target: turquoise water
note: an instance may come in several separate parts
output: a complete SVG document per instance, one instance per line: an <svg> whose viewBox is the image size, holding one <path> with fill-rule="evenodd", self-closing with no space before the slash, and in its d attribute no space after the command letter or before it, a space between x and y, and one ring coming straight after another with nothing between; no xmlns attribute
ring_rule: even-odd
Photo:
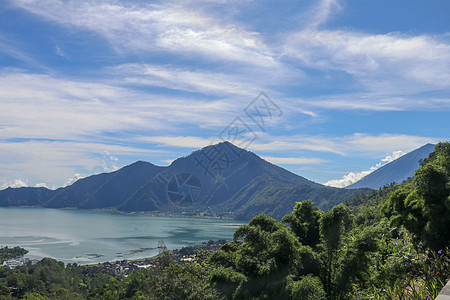
<svg viewBox="0 0 450 300"><path fill-rule="evenodd" d="M30 252L25 256L31 259L40 259L44 257L50 257L67 263L74 262L81 264L86 264L127 259L135 259L147 257L157 254L158 241L162 239L170 250L190 245L196 245L211 239L222 239L231 240L235 229L244 223L232 220L150 216L119 214L120 213L79 210L64 210L41 208L9 208L0 207L0 246L21 246Z"/></svg>

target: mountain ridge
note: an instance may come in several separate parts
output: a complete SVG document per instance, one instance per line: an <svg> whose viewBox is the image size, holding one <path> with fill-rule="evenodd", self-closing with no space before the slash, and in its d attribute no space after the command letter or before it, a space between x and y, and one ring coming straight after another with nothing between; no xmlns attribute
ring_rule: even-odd
<svg viewBox="0 0 450 300"><path fill-rule="evenodd" d="M142 212L229 217L246 220L262 212L278 218L291 211L296 202L312 198L322 210L326 210L356 194L359 190L349 190L327 187L304 178L269 162L249 151L238 147L228 142L223 142L194 151L189 155L176 159L168 166L157 166L148 162L138 161L113 172L94 175L78 180L69 186L53 190L43 188L9 189L0 191L0 206L40 206L53 208L114 209L125 212Z"/></svg>

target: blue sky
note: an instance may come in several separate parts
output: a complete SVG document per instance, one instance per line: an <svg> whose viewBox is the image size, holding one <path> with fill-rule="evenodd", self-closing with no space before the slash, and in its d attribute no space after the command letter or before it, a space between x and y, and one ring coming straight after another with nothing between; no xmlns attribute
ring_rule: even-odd
<svg viewBox="0 0 450 300"><path fill-rule="evenodd" d="M422 145L449 140L450 86L450 2L444 0L422 1L380 1L358 0L289 1L211 0L186 1L6 0L0 2L0 188L11 186L45 186L53 188L65 185L80 177L113 170L138 160L146 160L158 165L168 165L174 159L213 142L220 141L236 119L245 124L246 131L234 141L270 161L317 182L343 186L397 157ZM256 98L262 91L270 98ZM262 127L254 121L264 120ZM255 107L259 109L260 116L255 115ZM252 143L244 143L253 136Z"/></svg>

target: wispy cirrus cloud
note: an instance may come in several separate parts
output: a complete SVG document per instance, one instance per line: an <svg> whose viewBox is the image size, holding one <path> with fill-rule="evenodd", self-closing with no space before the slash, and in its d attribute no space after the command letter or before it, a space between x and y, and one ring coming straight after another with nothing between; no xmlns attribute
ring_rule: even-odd
<svg viewBox="0 0 450 300"><path fill-rule="evenodd" d="M279 40L264 35L264 32L253 32L245 28L245 23L230 19L221 18L198 3L183 4L172 2L147 4L140 2L101 1L19 0L14 5L59 24L93 32L106 39L117 51L127 53L162 53L166 56L182 54L184 59L188 58L213 63L215 67L231 62L239 63L225 66L227 74L198 69L145 64L124 64L111 68L116 71L117 79L140 85L153 85L211 94L228 93L252 94L254 89L273 87L275 91L295 84L301 87L310 83L308 69L337 74L344 72L352 77L359 90L352 94L336 95L322 99L304 98L309 104L328 109L405 110L409 107L422 108L432 103L448 103L448 99L435 96L431 99L424 97L409 99L412 95L426 91L447 90L450 84L450 45L447 37L434 35L410 35L402 33L371 34L349 30L334 30L322 28L330 16L342 9L338 0L321 0L308 11L308 23L283 35L287 37ZM242 66L250 66L257 69L253 70Z"/></svg>
<svg viewBox="0 0 450 300"><path fill-rule="evenodd" d="M359 133L346 136L316 135L311 135L273 136L269 134L258 133L258 138L248 146L248 149L257 153L265 157L271 158L281 163L289 164L288 161L294 162L296 158L291 157L284 160L282 157L278 157L264 156L263 153L276 151L279 153L287 153L305 151L331 153L345 156L357 154L374 154L379 155L379 153L392 152L394 156L404 152L395 152L400 151L408 152L415 149L427 143L434 143L439 142L439 139L430 137L396 134L384 134L374 135ZM202 138L194 136L151 136L143 138L163 146L167 146L192 149L204 147L214 142L220 142L217 136ZM298 158L299 165L303 158ZM320 163L324 161L314 161Z"/></svg>
<svg viewBox="0 0 450 300"><path fill-rule="evenodd" d="M273 58L270 50L258 36L258 33L248 31L235 25L225 25L220 23L218 19L203 15L195 7L169 1L158 3L103 1L85 0L81 1L43 0L18 0L11 3L32 13L61 24L95 32L109 41L119 52L126 51L140 52L165 51L174 53L185 52L190 52L194 55L202 55L207 58L219 59L267 67L274 67L278 63Z"/></svg>
<svg viewBox="0 0 450 300"><path fill-rule="evenodd" d="M194 149L202 148L206 146L210 145L214 138L205 138L196 136L177 136L154 136L142 137L138 140L143 141L150 142L161 145L166 146L183 148Z"/></svg>
<svg viewBox="0 0 450 300"><path fill-rule="evenodd" d="M11 38L6 38L0 34L0 54L2 54L12 58L18 61L26 64L30 67L34 67L43 70L48 71L48 67L45 67L44 65L34 58L28 53L22 50L20 46L15 45L15 41L12 41Z"/></svg>
<svg viewBox="0 0 450 300"><path fill-rule="evenodd" d="M291 1L282 9L290 13L266 13L280 6L276 2L204 0L197 1L85 0L9 0L7 7L12 25L16 16L25 18L43 33L37 51L33 47L34 39L28 39L26 30L0 36L0 51L7 60L0 67L0 141L1 147L0 168L8 173L8 180L28 178L31 185L45 181L32 179L46 163L50 168L43 178L48 182L71 178L76 173L85 175L105 169L113 170L124 162L123 157L146 159L145 148L164 149L164 154L155 154L148 159L159 162L168 161L217 140L216 135L237 116L245 116L242 110L260 91L264 91L283 109L283 117L271 123L270 133L258 132L258 138L248 149L284 165L320 163L330 157L348 158L355 155L377 157L396 150L408 151L439 138L416 135L409 130L392 129L389 134L373 126L365 126L370 133L356 133L353 124L335 131L333 120L341 113L350 114L361 111L367 112L369 124L371 114L392 111L449 110L450 62L448 34L416 34L412 32L366 32L348 27L333 28L330 20L346 7L338 0L307 1L303 7ZM31 163L33 171L23 177L11 169L24 167L21 161ZM24 33L23 41L7 39ZM321 164L333 172L331 164ZM46 36L45 32L53 32L56 36ZM253 13L242 14L242 9ZM339 170L348 173L344 166ZM24 69L10 69L19 66Z"/></svg>
<svg viewBox="0 0 450 300"><path fill-rule="evenodd" d="M274 164L282 164L303 165L314 165L321 164L327 162L326 160L318 158L300 157L278 157L266 156L262 156L262 158Z"/></svg>
<svg viewBox="0 0 450 300"><path fill-rule="evenodd" d="M401 150L408 152L428 143L436 143L441 140L438 138L400 134L386 134L372 135L361 133L356 133L352 135L344 138L346 146L349 150L354 149L355 151L370 152L380 151L389 152L393 152Z"/></svg>
<svg viewBox="0 0 450 300"><path fill-rule="evenodd" d="M109 68L107 69L120 79L119 84L128 84L140 86L145 86L162 87L177 90L200 93L208 95L239 95L249 97L253 97L261 91L261 87L258 87L254 81L247 78L243 75L235 74L227 74L216 72L201 70L193 70L176 67L146 64L125 64Z"/></svg>
<svg viewBox="0 0 450 300"><path fill-rule="evenodd" d="M179 130L187 125L221 127L228 123L237 108L233 103L241 100L237 99L197 100L193 98L170 96L140 92L131 89L114 86L100 81L85 81L54 77L47 75L30 73L14 69L5 71L0 73L0 85L9 88L0 90L0 98L2 105L0 112L1 127L0 134L3 139L16 138L77 139L88 136L101 136L106 132L119 132L129 130L140 131L149 130L154 131L163 129L167 132Z"/></svg>
<svg viewBox="0 0 450 300"><path fill-rule="evenodd" d="M297 102L306 106L325 109L383 111L401 110L446 109L450 108L450 100L448 96L450 89L450 40L448 34L415 34L399 32L390 32L374 34L351 29L331 29L326 26L328 20L342 9L339 0L321 0L306 13L300 14L307 22L286 34L284 39L280 44L279 51L284 59L300 68L312 69L323 73L319 82L330 77L341 78L343 72L349 77L345 81L345 87L352 91L311 98L304 97L304 101ZM432 96L423 93L441 91ZM314 79L308 76L305 82ZM325 86L333 82L326 81Z"/></svg>
<svg viewBox="0 0 450 300"><path fill-rule="evenodd" d="M315 28L324 23L330 18L330 16L340 10L342 10L338 0L322 0L317 2L317 4L308 11L304 16L308 20L307 27L311 28Z"/></svg>
<svg viewBox="0 0 450 300"><path fill-rule="evenodd" d="M308 28L289 35L284 46L286 55L296 58L302 64L307 67L325 71L343 71L352 76L369 91L381 94L413 94L419 92L440 89L448 89L450 85L450 44L448 38L444 37L423 35L411 36L399 33L371 34L340 30L321 30Z"/></svg>
<svg viewBox="0 0 450 300"><path fill-rule="evenodd" d="M149 93L112 85L106 80L89 80L72 79L28 72L16 69L7 69L0 71L0 86L9 88L0 89L0 156L1 180L16 186L12 179L18 178L30 185L46 182L51 186L61 186L66 178L72 178L74 174L90 174L115 170L124 164L141 159L147 159L157 163L169 157L167 150L156 150L151 148L159 143L170 144L168 139L145 139L163 132L167 134L189 132L193 127L196 131L200 127L219 132L235 115L235 111L243 108L232 104L242 102L239 98L232 99L200 100L193 98L162 95ZM190 140L185 142L191 146L197 145ZM125 160L117 161L118 157L125 157ZM207 142L198 146L206 146Z"/></svg>
<svg viewBox="0 0 450 300"><path fill-rule="evenodd" d="M373 135L361 133L355 133L355 134L344 136L305 135L279 136L274 137L269 135L263 136L249 147L255 151L265 152L278 150L284 152L305 150L309 151L333 153L344 156L352 155L356 154L361 155L370 155L388 152L393 152L398 150L409 151L413 150L427 143L437 143L439 139L428 137L398 134L385 134Z"/></svg>
<svg viewBox="0 0 450 300"><path fill-rule="evenodd" d="M376 93L359 93L335 95L331 95L309 98L291 99L291 103L295 103L300 106L314 110L325 110L348 111L354 110L365 111L376 111L380 112L397 111L444 110L450 109L450 97L445 96L441 97L413 96L381 95L375 92Z"/></svg>

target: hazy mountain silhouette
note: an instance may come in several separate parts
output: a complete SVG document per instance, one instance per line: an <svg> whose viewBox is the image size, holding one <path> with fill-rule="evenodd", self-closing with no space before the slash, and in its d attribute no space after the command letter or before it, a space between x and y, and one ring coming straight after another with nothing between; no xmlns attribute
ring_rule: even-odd
<svg viewBox="0 0 450 300"><path fill-rule="evenodd" d="M242 219L248 219L260 213L265 213L276 218L280 218L291 211L296 202L311 199L322 209L326 210L354 195L357 191L327 187L311 181L270 163L251 152L239 148L228 142L222 142L193 152L188 156L177 159L170 166L160 167L147 162L139 161L114 172L95 175L79 180L69 186L52 191L44 188L23 188L15 189L9 188L0 192L0 206L41 206L55 208L112 209L127 212L146 212L231 217Z"/></svg>
<svg viewBox="0 0 450 300"><path fill-rule="evenodd" d="M420 168L420 161L428 157L430 153L434 151L435 144L427 144L419 148L404 155L369 174L357 182L347 187L348 189L365 188L378 189L392 183L400 183L409 178L414 176L415 171Z"/></svg>

